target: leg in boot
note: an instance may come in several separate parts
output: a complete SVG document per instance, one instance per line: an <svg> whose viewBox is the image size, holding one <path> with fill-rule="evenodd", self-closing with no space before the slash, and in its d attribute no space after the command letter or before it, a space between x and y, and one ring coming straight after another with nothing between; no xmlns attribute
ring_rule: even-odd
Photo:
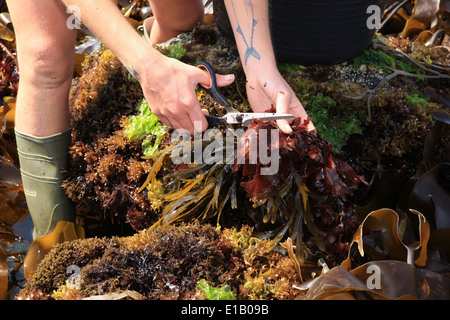
<svg viewBox="0 0 450 320"><path fill-rule="evenodd" d="M67 160L68 151L70 120L68 104L68 97L73 75L74 53L76 30L72 30L67 27L68 14L65 7L60 0L37 1L33 0L11 0L7 2L15 30L20 74L20 80L16 108L16 134L24 187L26 198L35 226L35 235L43 235L50 232L58 220L73 220L73 206L60 188L61 170Z"/></svg>
<svg viewBox="0 0 450 320"><path fill-rule="evenodd" d="M71 137L71 129L62 133L47 137L36 137L19 132L16 128L16 140L23 186L28 207L34 223L33 239L47 234L53 231L58 221L65 221L74 222L74 206L60 187L62 176L61 172L67 164L68 152L68 147Z"/></svg>

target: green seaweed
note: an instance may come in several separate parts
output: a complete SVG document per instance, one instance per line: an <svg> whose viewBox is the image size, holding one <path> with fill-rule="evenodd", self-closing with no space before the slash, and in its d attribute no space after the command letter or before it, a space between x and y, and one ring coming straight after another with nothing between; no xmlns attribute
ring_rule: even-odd
<svg viewBox="0 0 450 320"><path fill-rule="evenodd" d="M134 142L142 140L142 151L145 156L153 156L158 150L158 148L163 138L167 132L166 127L161 123L156 115L152 113L148 103L144 98L136 110L140 113L129 117L130 122L123 131L130 141Z"/></svg>
<svg viewBox="0 0 450 320"><path fill-rule="evenodd" d="M419 105L425 110L427 110L427 104L430 100L430 98L424 95L419 92L414 92L414 93L407 94L405 98L412 106L416 106Z"/></svg>
<svg viewBox="0 0 450 320"><path fill-rule="evenodd" d="M400 60L401 59L396 59L397 66L402 70L408 73L423 75L427 74L426 73L425 70L424 70L419 67L408 61ZM416 80L422 81L425 79L421 77Z"/></svg>
<svg viewBox="0 0 450 320"><path fill-rule="evenodd" d="M283 74L289 73L291 72L302 71L306 68L304 66L300 64L284 62L280 62L277 66L280 73Z"/></svg>
<svg viewBox="0 0 450 320"><path fill-rule="evenodd" d="M308 109L307 111L315 126L319 135L329 143L332 147L334 152L339 152L344 145L346 144L349 137L354 134L362 134L363 130L356 115L352 113L346 119L339 119L339 122L335 121L330 115L329 108L337 108L337 102L331 98L320 93L310 99L308 103Z"/></svg>
<svg viewBox="0 0 450 320"><path fill-rule="evenodd" d="M201 289L205 295L206 299L209 300L236 300L236 296L229 285L226 285L219 288L214 287L208 284L206 280L202 279L197 283L197 287Z"/></svg>
<svg viewBox="0 0 450 320"><path fill-rule="evenodd" d="M183 58L187 51L186 50L183 46L181 42L179 42L177 43L169 46L168 49L168 57L180 60Z"/></svg>
<svg viewBox="0 0 450 320"><path fill-rule="evenodd" d="M397 56L392 56L382 51L378 50L368 49L354 59L353 62L354 66L358 68L362 65L370 65L374 66L378 69L381 68L396 69L403 70L404 72L421 75L425 74L424 70L407 60L401 57ZM417 81L423 81L423 78L418 78Z"/></svg>
<svg viewBox="0 0 450 320"><path fill-rule="evenodd" d="M377 51L372 49L368 49L354 59L354 65L359 68L362 65L372 65L378 67L385 67L396 68L396 62L394 58L381 51Z"/></svg>

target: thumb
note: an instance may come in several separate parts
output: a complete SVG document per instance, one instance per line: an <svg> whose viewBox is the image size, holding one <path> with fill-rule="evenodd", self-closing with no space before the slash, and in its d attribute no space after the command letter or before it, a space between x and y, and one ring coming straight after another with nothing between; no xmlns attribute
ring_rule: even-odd
<svg viewBox="0 0 450 320"><path fill-rule="evenodd" d="M234 74L222 75L220 75L216 74L216 78L217 86L219 87L223 87L227 86L231 84L235 81L235 77Z"/></svg>
<svg viewBox="0 0 450 320"><path fill-rule="evenodd" d="M211 85L211 80L208 72L206 71L201 67L197 67L196 79L197 83L198 83L206 87L210 87ZM227 86L234 82L235 78L236 77L232 74L225 75L215 74L216 76L216 82L218 87L222 87Z"/></svg>
<svg viewBox="0 0 450 320"><path fill-rule="evenodd" d="M287 114L289 110L290 96L289 94L284 92L285 91L279 91L276 97L276 112L279 113L283 114ZM283 133L288 134L289 134L293 132L287 120L277 120L277 124L279 128Z"/></svg>

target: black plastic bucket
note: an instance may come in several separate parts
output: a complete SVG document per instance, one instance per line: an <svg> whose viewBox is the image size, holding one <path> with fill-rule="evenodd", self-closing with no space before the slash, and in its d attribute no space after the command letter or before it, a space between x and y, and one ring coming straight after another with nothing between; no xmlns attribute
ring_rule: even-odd
<svg viewBox="0 0 450 320"><path fill-rule="evenodd" d="M304 64L328 64L337 63L352 59L363 51L367 49L376 31L367 27L367 20L371 22L372 12L367 13L369 6L376 5L383 9L385 0L269 0L269 17L272 40L276 57L278 61L292 62Z"/></svg>

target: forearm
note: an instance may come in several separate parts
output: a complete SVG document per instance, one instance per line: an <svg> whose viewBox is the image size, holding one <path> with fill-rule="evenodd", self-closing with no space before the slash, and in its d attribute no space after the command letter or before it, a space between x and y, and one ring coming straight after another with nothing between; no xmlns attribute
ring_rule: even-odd
<svg viewBox="0 0 450 320"><path fill-rule="evenodd" d="M225 4L227 9L228 14L233 30L245 73L249 77L262 71L267 70L273 71L276 67L276 63L271 40L268 17L268 0L225 0Z"/></svg>
<svg viewBox="0 0 450 320"><path fill-rule="evenodd" d="M139 65L146 59L150 59L157 60L163 57L141 37L128 22L123 16L115 3L111 0L62 0L66 6L76 6L80 9L81 20L108 48L112 50L117 57L136 78L140 79L139 70Z"/></svg>
<svg viewBox="0 0 450 320"><path fill-rule="evenodd" d="M268 0L224 0L229 18L231 23L247 80L246 87L248 100L253 111L258 112L265 112L268 110L272 110L275 105L276 112L283 113L293 114L303 119L307 119L307 115L302 105L289 85L281 75L278 70L272 44L269 25ZM291 134L292 130L286 120L278 120L277 123L281 131L287 134ZM309 130L313 130L314 126L310 123Z"/></svg>

